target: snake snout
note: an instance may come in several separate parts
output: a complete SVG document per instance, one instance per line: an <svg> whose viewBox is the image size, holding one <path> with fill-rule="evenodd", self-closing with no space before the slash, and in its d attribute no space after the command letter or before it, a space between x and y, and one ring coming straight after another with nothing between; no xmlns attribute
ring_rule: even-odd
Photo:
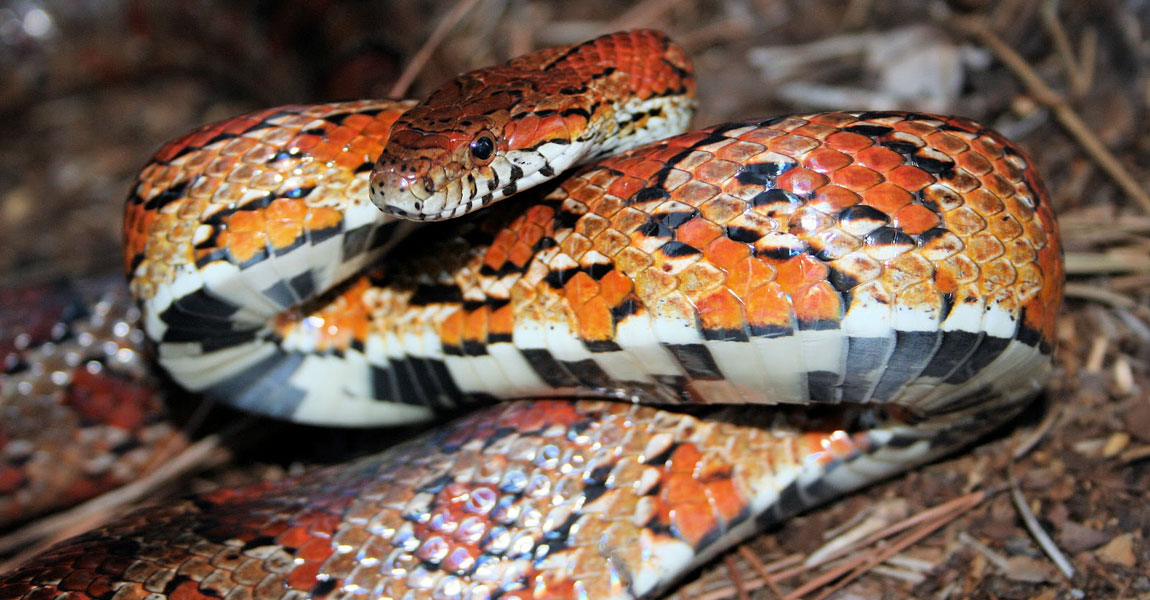
<svg viewBox="0 0 1150 600"><path fill-rule="evenodd" d="M370 197L373 204L383 212L402 218L417 220L426 220L426 201L435 195L435 183L430 174L431 162L425 159L416 159L400 163L381 159L373 170L370 180Z"/></svg>

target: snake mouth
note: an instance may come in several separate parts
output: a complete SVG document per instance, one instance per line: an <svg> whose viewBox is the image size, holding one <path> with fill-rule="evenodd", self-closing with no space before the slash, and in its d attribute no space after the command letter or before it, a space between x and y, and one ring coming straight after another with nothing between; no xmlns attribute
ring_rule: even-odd
<svg viewBox="0 0 1150 600"><path fill-rule="evenodd" d="M400 164L381 161L377 164L371 175L369 189L371 202L384 213L411 220L426 220L435 216L428 211L429 206L437 203L433 200L439 195L435 179L432 173L432 163L424 159L417 159Z"/></svg>

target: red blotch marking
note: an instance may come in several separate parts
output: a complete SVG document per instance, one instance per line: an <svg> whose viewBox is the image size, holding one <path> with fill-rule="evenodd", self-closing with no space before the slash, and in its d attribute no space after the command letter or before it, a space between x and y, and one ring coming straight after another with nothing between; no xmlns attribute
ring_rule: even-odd
<svg viewBox="0 0 1150 600"><path fill-rule="evenodd" d="M73 408L85 421L100 423L130 431L139 427L157 410L153 401L154 389L100 373L94 374L81 367L73 370L72 380L62 403Z"/></svg>
<svg viewBox="0 0 1150 600"><path fill-rule="evenodd" d="M912 202L914 198L912 194L899 186L888 183L881 183L866 191L863 195L863 203L873 207L889 215Z"/></svg>
<svg viewBox="0 0 1150 600"><path fill-rule="evenodd" d="M857 166L848 166L833 173L832 178L835 183L849 190L859 192L866 190L875 186L882 182L882 176L875 171L865 167Z"/></svg>
<svg viewBox="0 0 1150 600"><path fill-rule="evenodd" d="M933 212L924 206L916 204L910 204L897 211L894 216L893 225L912 235L920 234L938 225L940 221L939 217Z"/></svg>
<svg viewBox="0 0 1150 600"><path fill-rule="evenodd" d="M882 173L887 172L903 164L904 160L903 156L889 149L879 146L872 146L859 151L855 158L857 163L861 166L869 168Z"/></svg>
<svg viewBox="0 0 1150 600"><path fill-rule="evenodd" d="M848 154L854 154L873 145L873 141L869 138L863 135L851 132L843 131L826 137L824 141L826 147L828 148L842 151Z"/></svg>
<svg viewBox="0 0 1150 600"><path fill-rule="evenodd" d="M887 180L891 183L913 193L934 182L935 180L933 176L919 168L909 165L903 165L896 168L887 174Z"/></svg>
<svg viewBox="0 0 1150 600"><path fill-rule="evenodd" d="M812 151L804 157L802 162L804 166L813 170L824 173L838 170L851 164L852 160L849 155L834 149L824 147Z"/></svg>
<svg viewBox="0 0 1150 600"><path fill-rule="evenodd" d="M812 192L825 184L829 181L827 177L819 173L803 168L796 168L788 171L782 175L777 179L777 187L794 193L800 195L805 195Z"/></svg>

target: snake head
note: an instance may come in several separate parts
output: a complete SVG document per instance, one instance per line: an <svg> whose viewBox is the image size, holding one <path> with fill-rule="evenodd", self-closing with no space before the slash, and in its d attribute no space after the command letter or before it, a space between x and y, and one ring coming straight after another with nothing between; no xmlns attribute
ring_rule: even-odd
<svg viewBox="0 0 1150 600"><path fill-rule="evenodd" d="M401 218L424 221L440 220L463 215L544 181L585 158L586 149L596 142L596 125L582 116L589 112L579 107L565 115L561 106L577 107L589 101L585 98L566 98L538 88L530 79L531 73L500 73L500 77L485 76L483 71L461 76L403 115L393 126L388 142L372 171L370 190L372 202L385 212Z"/></svg>
<svg viewBox="0 0 1150 600"><path fill-rule="evenodd" d="M375 164L371 177L371 200L382 210L397 217L414 220L440 220L464 214L512 193L516 190L515 182L524 175L523 169L514 166L519 154L509 147L503 132L506 116L476 115L458 117L440 116L459 112L448 107L438 108L433 105L419 105L400 119L393 128L387 145Z"/></svg>
<svg viewBox="0 0 1150 600"><path fill-rule="evenodd" d="M382 211L404 219L431 221L459 216L543 182L574 165L676 133L685 128L693 108L694 79L686 54L663 34L648 29L607 35L581 44L547 49L517 58L505 64L461 75L442 87L397 120L371 174L370 200Z"/></svg>

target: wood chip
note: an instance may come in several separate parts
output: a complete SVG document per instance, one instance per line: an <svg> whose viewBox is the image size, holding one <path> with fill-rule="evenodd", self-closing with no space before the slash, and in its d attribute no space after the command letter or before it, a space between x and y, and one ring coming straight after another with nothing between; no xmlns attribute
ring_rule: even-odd
<svg viewBox="0 0 1150 600"><path fill-rule="evenodd" d="M1133 539L1132 534L1124 534L1114 538L1108 543L1094 553L1099 560L1106 563L1131 568L1135 566L1136 562L1136 558L1133 549Z"/></svg>

